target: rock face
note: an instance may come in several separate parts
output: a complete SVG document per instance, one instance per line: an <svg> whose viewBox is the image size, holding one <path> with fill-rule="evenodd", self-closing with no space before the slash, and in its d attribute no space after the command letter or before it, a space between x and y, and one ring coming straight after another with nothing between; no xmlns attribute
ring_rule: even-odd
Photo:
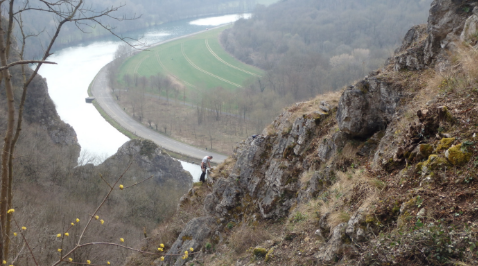
<svg viewBox="0 0 478 266"><path fill-rule="evenodd" d="M414 27L407 33L402 46L397 52L397 54L393 59L396 71L404 69L413 70L420 70L432 66L436 63L447 63L445 51L451 49L455 49L455 42L461 38L462 42L466 40L470 41L470 37L475 33L477 22L476 18L478 11L477 7L478 5L477 1L436 0L432 2L430 12L428 23L426 27L426 33L424 26L418 26Z"/></svg>
<svg viewBox="0 0 478 266"><path fill-rule="evenodd" d="M371 77L363 80L345 90L340 99L336 118L338 122L340 130L354 137L368 137L379 130L384 129L391 120L397 106L397 104L400 99L400 92L401 88L397 85L386 81L378 77Z"/></svg>
<svg viewBox="0 0 478 266"><path fill-rule="evenodd" d="M332 162L347 145L354 141L361 142L352 155L369 158L366 167L370 172L387 170L390 165L412 162L426 179L431 179L430 170L466 163L471 157L461 145L472 145L468 142L450 147L455 139L443 139L437 149L423 140L439 136L439 124L450 117L445 106L417 110L418 121L401 127L402 133L397 132L398 124L403 113L402 93L406 88L380 72L376 72L346 89L341 96L336 108L326 103L318 104L313 112L299 116L292 111L301 109L303 103L298 103L276 119L271 126L255 139L249 138L240 144L233 155L234 162L227 172L215 180L212 192L205 197L204 207L208 217L192 220L174 244L171 252L181 253L190 245L200 243L206 234L211 235L217 223L244 223L267 219L285 218L296 203L305 202L319 195L337 181L336 170L346 173L346 164L352 164L344 158L338 158L346 162L340 166ZM473 44L478 26L478 1L450 0L435 0L432 4L428 24L413 27L407 34L402 44L384 71L419 70L447 63L446 50L455 48L454 42L460 39ZM355 208L345 222L329 223L333 212L321 213L315 233L323 243L314 255L316 264L331 264L339 260L343 262L357 254L355 244L371 239L375 218L367 214L371 205L356 205L348 201L347 210ZM336 110L336 124L326 122ZM416 214L420 217L428 214L423 208ZM399 214L405 216L407 211L403 204ZM322 132L320 127L328 127L327 133ZM397 223L400 227L404 223L398 217ZM175 261L175 265L183 265L184 262ZM200 235L189 239L184 236ZM406 205L415 206L415 201ZM206 226L207 220L212 226ZM354 189L361 189L359 184ZM445 156L440 154L447 150Z"/></svg>
<svg viewBox="0 0 478 266"><path fill-rule="evenodd" d="M185 171L182 167L180 162L172 158L163 152L160 147L153 142L148 140L132 140L129 141L119 148L117 153L105 161L102 165L107 166L113 166L113 168L118 168L123 169L131 162L135 168L141 169L147 177L152 176L155 181L159 183L167 182L169 180L174 180L177 184L178 188L182 188L185 192L192 186L192 178L189 172Z"/></svg>
<svg viewBox="0 0 478 266"><path fill-rule="evenodd" d="M155 265L172 265L177 266L184 265L185 261L182 257L185 251L188 251L190 257L194 251L199 251L202 246L203 242L214 230L217 226L214 218L208 217L202 217L198 218L195 218L188 222L184 229L172 246L169 250L165 259L163 263L159 260L155 261ZM178 256L172 256L170 255L181 254ZM190 248L193 248L193 252L190 251Z"/></svg>

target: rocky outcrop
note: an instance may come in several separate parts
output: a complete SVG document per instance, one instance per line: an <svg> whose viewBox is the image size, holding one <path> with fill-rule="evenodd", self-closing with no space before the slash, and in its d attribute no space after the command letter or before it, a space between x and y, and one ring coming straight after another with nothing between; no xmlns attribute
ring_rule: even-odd
<svg viewBox="0 0 478 266"><path fill-rule="evenodd" d="M402 47L396 51L398 53L393 57L394 65L394 69L397 71L405 69L412 70L420 70L432 66L436 63L447 64L447 58L445 51L456 48L455 41L468 41L474 44L476 41L471 36L476 33L477 17L478 11L477 7L478 5L477 1L434 0L431 6L428 23L426 29L422 26L413 27L406 35Z"/></svg>
<svg viewBox="0 0 478 266"><path fill-rule="evenodd" d="M185 251L188 251L188 256L194 256L194 251L198 252L203 245L203 243L208 236L217 228L217 225L214 218L210 217L202 217L198 218L195 218L188 222L184 229L181 233L168 251L163 262L159 259L155 261L154 265L169 265L180 266L185 264L185 261L182 257ZM193 251L190 251L190 248L193 248Z"/></svg>
<svg viewBox="0 0 478 266"><path fill-rule="evenodd" d="M178 189L180 189L185 192L192 186L192 177L189 172L185 171L182 167L180 162L172 158L153 142L148 140L143 140L135 139L127 142L119 148L116 154L106 160L101 166L109 167L115 169L124 169L130 164L135 168L141 171L146 178L152 176L157 183L162 183L170 181L174 181ZM138 176L139 172L134 173Z"/></svg>
<svg viewBox="0 0 478 266"><path fill-rule="evenodd" d="M367 78L348 88L343 92L339 103L336 117L340 130L353 137L368 137L376 132L385 128L391 120L400 99L400 95L401 87L396 84L387 82L386 80L377 76Z"/></svg>

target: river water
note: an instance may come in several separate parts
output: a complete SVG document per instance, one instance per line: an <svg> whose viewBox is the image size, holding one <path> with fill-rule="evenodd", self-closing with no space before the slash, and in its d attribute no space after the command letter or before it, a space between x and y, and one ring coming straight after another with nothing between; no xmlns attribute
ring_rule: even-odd
<svg viewBox="0 0 478 266"><path fill-rule="evenodd" d="M92 104L85 103L85 98L88 97L87 90L90 83L101 68L112 60L115 52L121 42L109 37L97 41L81 44L57 51L48 59L57 63L57 65L43 65L39 72L47 81L50 95L54 102L61 119L72 126L76 131L82 150L82 156L89 156L99 158L95 163L99 163L116 152L119 147L129 139L109 124L98 112ZM230 15L172 22L131 33L129 37L139 39L146 44L153 44L201 31L211 27L232 23L242 17L249 18L250 14ZM198 181L201 170L198 165L181 161L183 168L192 174L194 181Z"/></svg>

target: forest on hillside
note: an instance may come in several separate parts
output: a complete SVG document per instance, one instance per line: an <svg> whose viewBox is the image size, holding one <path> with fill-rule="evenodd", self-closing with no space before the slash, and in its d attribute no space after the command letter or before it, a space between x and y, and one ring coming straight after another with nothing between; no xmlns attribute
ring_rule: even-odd
<svg viewBox="0 0 478 266"><path fill-rule="evenodd" d="M431 0L339 0L335 1L319 0L284 0L268 7L259 6L254 10L252 19L237 21L233 28L226 30L221 37L221 41L226 50L242 61L268 71L262 78L251 80L247 88L249 97L255 99L256 106L249 108L252 116L258 120L267 121L278 114L282 108L295 102L310 98L324 92L337 90L372 71L381 67L399 45L404 35L413 25L425 23Z"/></svg>
<svg viewBox="0 0 478 266"><path fill-rule="evenodd" d="M129 90L130 95L123 97L116 96L120 104L130 111L130 114L145 125L194 145L202 147L206 145L223 153L230 153L236 143L251 133L259 134L284 108L296 102L306 100L329 91L336 91L382 66L400 44L402 38L413 25L425 23L431 0L358 0L342 0L338 1L320 0L285 0L267 7L259 5L253 12L252 18L238 20L233 27L224 31L220 36L220 42L227 51L241 61L253 65L266 71L262 76L252 78L236 90L227 90L223 88L201 88L196 95L185 95L175 82L164 76L160 83L157 76L139 77L136 90ZM146 99L144 92L145 87L156 90L161 90L166 98L179 98L190 101L195 107L179 112L180 106L173 107L169 101ZM109 71L112 77L116 75L112 67ZM172 121L182 121L174 127ZM117 86L113 78L112 86ZM113 66L122 64L118 61Z"/></svg>
<svg viewBox="0 0 478 266"><path fill-rule="evenodd" d="M111 0L107 1L93 0L83 0L89 6L91 11L88 15L93 15L101 10L105 10L112 7L120 7L116 12L112 12L109 16L97 19L104 27L92 21L81 23L65 24L54 47L59 48L110 34L107 29L114 31L119 37L128 36L128 32L168 22L187 18L214 15L247 12L252 10L256 4L257 0L185 0L178 1L172 0L162 0L158 1L148 0ZM40 1L21 0L14 2L18 10L28 5L29 11L22 16L24 31L27 35L31 35L27 42L37 45L30 45L26 53L26 58L37 57L45 48L45 43L48 38L54 35L54 32L45 30L58 23L54 17L46 15L42 12L35 10L40 8L48 9L44 2ZM17 37L20 38L21 34L18 27Z"/></svg>

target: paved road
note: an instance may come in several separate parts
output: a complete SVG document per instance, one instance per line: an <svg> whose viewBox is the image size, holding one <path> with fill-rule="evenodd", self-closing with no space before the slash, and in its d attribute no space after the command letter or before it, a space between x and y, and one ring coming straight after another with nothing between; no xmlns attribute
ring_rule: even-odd
<svg viewBox="0 0 478 266"><path fill-rule="evenodd" d="M206 155L211 155L214 157L212 161L216 163L220 163L225 160L228 156L204 150L188 145L165 136L143 125L135 120L123 111L123 110L114 100L110 92L111 90L108 85L106 71L106 65L100 71L95 79L92 83L91 91L94 96L97 103L102 107L105 112L123 127L141 138L148 139L168 150L201 160Z"/></svg>

